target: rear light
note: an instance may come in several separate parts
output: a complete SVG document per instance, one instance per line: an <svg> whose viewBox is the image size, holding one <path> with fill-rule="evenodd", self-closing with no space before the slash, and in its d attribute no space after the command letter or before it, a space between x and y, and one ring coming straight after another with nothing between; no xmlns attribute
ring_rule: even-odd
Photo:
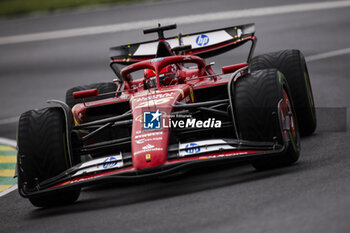
<svg viewBox="0 0 350 233"><path fill-rule="evenodd" d="M76 99L90 97L98 96L98 89L92 89L88 90L85 90L81 91L73 92L73 96L75 100Z"/></svg>

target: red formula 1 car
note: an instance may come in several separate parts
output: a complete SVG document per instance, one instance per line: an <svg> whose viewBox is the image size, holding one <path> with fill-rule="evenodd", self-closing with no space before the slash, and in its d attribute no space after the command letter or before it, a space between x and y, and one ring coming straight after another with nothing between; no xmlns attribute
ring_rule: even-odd
<svg viewBox="0 0 350 233"><path fill-rule="evenodd" d="M81 187L107 181L127 181L133 179L162 178L174 176L192 168L236 161L248 161L257 169L266 169L290 165L298 161L300 148L300 135L308 135L313 133L316 127L315 110L309 77L305 60L301 52L297 50L286 50L252 57L256 41L254 23L167 38L163 37L165 30L175 29L177 25L161 26L143 31L146 33L158 33L158 40L120 46L111 48L111 66L117 77L112 83L100 83L77 87L67 90L66 101L48 101L56 106L38 110L33 110L23 113L20 118L18 132L18 187L20 195L27 198L36 206L48 206L71 203L77 200ZM206 64L205 58L221 54L251 41L250 51L246 62L222 67L220 72L213 72L212 64Z"/></svg>

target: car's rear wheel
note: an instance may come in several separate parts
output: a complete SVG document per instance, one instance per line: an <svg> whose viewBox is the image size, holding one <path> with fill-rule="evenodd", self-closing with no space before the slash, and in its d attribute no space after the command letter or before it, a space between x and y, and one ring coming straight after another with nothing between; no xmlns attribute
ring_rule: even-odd
<svg viewBox="0 0 350 233"><path fill-rule="evenodd" d="M284 152L274 156L270 157L253 160L252 164L255 168L260 170L273 168L290 165L296 162L299 158L300 147L299 132L292 100L290 97L288 85L282 73L274 69L267 69L255 71L250 74L240 77L235 84L235 92L234 102L237 124L240 138L246 140L254 141L275 142L283 146L287 142Z"/></svg>
<svg viewBox="0 0 350 233"><path fill-rule="evenodd" d="M113 93L117 90L117 86L115 83L111 82L104 82L102 83L97 83L81 86L74 87L67 90L66 95L65 101L69 107L73 108L73 106L77 104L82 102L82 100L80 99L74 99L73 96L73 92L92 89L98 89L98 93L100 94L107 93L111 93L106 95L101 96L91 97L88 98L87 101L94 101L109 98L115 96L115 93Z"/></svg>
<svg viewBox="0 0 350 233"><path fill-rule="evenodd" d="M67 156L67 151L65 125L65 120L62 110L58 108L44 108L46 109L28 111L22 114L19 121L18 134L18 185L20 190L25 192L29 190L35 190L39 183L55 176L67 170L70 166L69 158ZM38 197L29 198L30 202L35 206L40 207L45 207L68 204L75 202L78 198L80 193L80 189L74 190L67 190Z"/></svg>
<svg viewBox="0 0 350 233"><path fill-rule="evenodd" d="M253 58L250 63L251 71L265 69L274 68L282 72L287 80L293 100L300 129L301 136L306 136L312 134L315 130L317 125L315 108L312 90L308 71L304 56L299 50L285 50L277 52L269 53L260 55Z"/></svg>

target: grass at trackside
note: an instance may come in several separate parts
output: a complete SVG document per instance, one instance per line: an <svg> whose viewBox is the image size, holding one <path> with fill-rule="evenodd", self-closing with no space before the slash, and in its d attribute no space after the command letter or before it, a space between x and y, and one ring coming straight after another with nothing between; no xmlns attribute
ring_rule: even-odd
<svg viewBox="0 0 350 233"><path fill-rule="evenodd" d="M153 0L0 0L0 17L8 17L28 14L40 12L54 12L54 11L81 7L88 6L100 5L105 4L121 4L119 3L125 4L144 1L155 1Z"/></svg>

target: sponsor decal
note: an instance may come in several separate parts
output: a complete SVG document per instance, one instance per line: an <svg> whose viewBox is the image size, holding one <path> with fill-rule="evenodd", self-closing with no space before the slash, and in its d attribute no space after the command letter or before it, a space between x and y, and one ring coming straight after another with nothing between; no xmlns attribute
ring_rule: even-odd
<svg viewBox="0 0 350 233"><path fill-rule="evenodd" d="M162 135L164 133L161 131L159 132L154 132L145 134L137 135L136 134L135 139L143 138L147 137L156 136Z"/></svg>
<svg viewBox="0 0 350 233"><path fill-rule="evenodd" d="M143 114L140 115L135 118L136 121L143 122ZM138 134L142 132L143 131L137 131L136 134Z"/></svg>
<svg viewBox="0 0 350 233"><path fill-rule="evenodd" d="M116 158L112 156L107 158L104 161L103 168L105 169L112 168L116 166L117 166L118 162Z"/></svg>
<svg viewBox="0 0 350 233"><path fill-rule="evenodd" d="M140 83L136 85L135 84L131 85L131 88L134 89L140 88L144 86L144 84L142 83Z"/></svg>
<svg viewBox="0 0 350 233"><path fill-rule="evenodd" d="M124 164L122 160L122 156L121 154L119 155L115 155L102 158L100 158L88 161L81 164L79 168L80 170L76 172L73 176L73 177L81 175L85 173L90 173L112 168L120 168L124 166Z"/></svg>
<svg viewBox="0 0 350 233"><path fill-rule="evenodd" d="M209 37L207 35L203 34L198 36L197 36L196 40L196 44L199 46L204 46L208 44L209 42Z"/></svg>
<svg viewBox="0 0 350 233"><path fill-rule="evenodd" d="M146 129L160 129L161 127L161 114L158 109L156 112L143 112L143 128Z"/></svg>
<svg viewBox="0 0 350 233"><path fill-rule="evenodd" d="M190 144L186 144L185 148L186 148L185 152L189 154L198 153L200 152L200 147L198 147L199 145L195 143L188 143Z"/></svg>
<svg viewBox="0 0 350 233"><path fill-rule="evenodd" d="M169 93L152 94L151 94L147 96L139 97L135 97L135 99L133 99L133 102L138 102L151 100L158 99L173 97L176 93L175 92L171 92Z"/></svg>
<svg viewBox="0 0 350 233"><path fill-rule="evenodd" d="M134 141L138 144L142 144L147 141L145 140L147 139L141 139Z"/></svg>
<svg viewBox="0 0 350 233"><path fill-rule="evenodd" d="M156 105L164 104L170 102L170 100L174 98L175 97L166 97L168 98L158 99L152 99L145 102L143 102L136 106L135 109L139 108L155 106Z"/></svg>
<svg viewBox="0 0 350 233"><path fill-rule="evenodd" d="M163 151L163 148L153 148L151 149L145 149L135 152L134 155L136 155L142 153L156 151Z"/></svg>
<svg viewBox="0 0 350 233"><path fill-rule="evenodd" d="M151 63L156 62L163 60L163 58L154 58L156 59L151 59L150 61Z"/></svg>
<svg viewBox="0 0 350 233"><path fill-rule="evenodd" d="M236 148L232 146L227 144L227 142L221 139L215 139L211 140L206 140L191 142L185 144L180 142L179 147L179 157L182 157L191 156L195 154L212 152L226 150L232 150Z"/></svg>
<svg viewBox="0 0 350 233"><path fill-rule="evenodd" d="M144 138L137 140L134 141L138 144L142 144L146 142L155 141L159 141L163 139L162 137L158 137L154 138Z"/></svg>
<svg viewBox="0 0 350 233"><path fill-rule="evenodd" d="M148 144L145 146L141 148L144 150L151 149L155 147L154 145Z"/></svg>
<svg viewBox="0 0 350 233"><path fill-rule="evenodd" d="M136 95L132 97L131 96L132 100L136 98L138 98L144 96L149 96L149 97L157 95L163 93L173 93L177 91L181 93L182 97L184 97L184 93L182 89L171 89L167 90L159 91L154 92Z"/></svg>

